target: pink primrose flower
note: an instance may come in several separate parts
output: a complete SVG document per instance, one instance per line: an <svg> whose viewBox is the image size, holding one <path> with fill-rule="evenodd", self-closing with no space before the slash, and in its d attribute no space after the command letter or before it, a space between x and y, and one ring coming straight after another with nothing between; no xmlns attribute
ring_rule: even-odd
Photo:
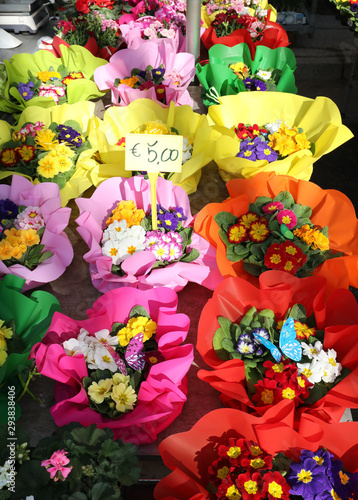
<svg viewBox="0 0 358 500"><path fill-rule="evenodd" d="M280 224L284 224L286 225L288 229L292 229L297 224L297 220L296 216L293 211L289 210L281 210L277 215L277 219Z"/></svg>

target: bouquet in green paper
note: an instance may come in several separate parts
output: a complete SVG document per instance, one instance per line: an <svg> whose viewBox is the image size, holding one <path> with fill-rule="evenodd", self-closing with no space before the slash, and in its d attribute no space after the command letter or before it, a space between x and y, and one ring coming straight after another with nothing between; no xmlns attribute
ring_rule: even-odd
<svg viewBox="0 0 358 500"><path fill-rule="evenodd" d="M247 43L241 43L232 47L218 44L210 48L208 53L209 57L208 64L204 65L197 63L196 68L197 75L202 87L201 96L206 107L220 103L220 96L237 94L241 92L254 91L277 91L297 94L294 75L296 64L294 53L288 47L281 47L274 49L261 45L257 47L253 60Z"/></svg>
<svg viewBox="0 0 358 500"><path fill-rule="evenodd" d="M103 59L95 57L86 49L80 46L72 46L60 45L61 56L58 57L46 50L39 50L33 54L23 53L12 56L10 60L4 60L8 78L6 84L4 94L0 99L0 111L18 114L27 107L35 105L47 108L66 102L70 104L93 99L103 96L93 80L94 69L108 62Z"/></svg>
<svg viewBox="0 0 358 500"><path fill-rule="evenodd" d="M17 398L25 384L24 379L31 377L31 361L27 360L34 344L41 341L49 326L53 315L55 311L60 311L60 305L56 298L46 291L35 291L28 297L22 294L22 290L25 280L9 273L0 282L0 424L7 424L8 388L12 386ZM16 418L20 413L20 407L16 402L15 407Z"/></svg>

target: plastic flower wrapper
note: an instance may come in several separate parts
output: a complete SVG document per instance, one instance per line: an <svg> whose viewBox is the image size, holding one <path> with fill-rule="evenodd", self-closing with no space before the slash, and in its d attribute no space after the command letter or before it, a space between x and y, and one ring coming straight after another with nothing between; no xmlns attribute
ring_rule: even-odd
<svg viewBox="0 0 358 500"><path fill-rule="evenodd" d="M201 9L201 18L203 26L207 29L211 26L211 22L215 19L218 14L231 8L235 8L235 10L238 14L243 15L257 16L258 18L265 19L268 15L269 20L275 22L277 18L277 13L275 8L265 0L254 1L250 0L245 2L233 2L226 0L219 1L211 0L203 2Z"/></svg>
<svg viewBox="0 0 358 500"><path fill-rule="evenodd" d="M174 500L211 500L218 498L230 498L229 494L235 493L236 498L243 492L242 498L279 498L287 500L293 498L309 500L328 497L319 494L329 487L328 477L334 477L331 489L333 493L340 492L339 498L348 498L347 491L356 491L355 475L358 465L355 440L351 437L356 432L357 422L348 422L337 424L327 424L312 416L302 415L299 430L293 428L293 404L285 401L270 410L263 416L257 417L235 409L217 409L205 415L188 431L169 436L158 445L164 464L173 471L161 480L154 490L155 500L169 499ZM301 456L309 458L308 467L309 472L318 459L322 467L309 476L303 496L290 497L286 481L295 482L285 472L295 467ZM247 467L250 463L261 466L256 469L252 466L248 473L236 475L238 469ZM333 464L331 476L326 469L327 464ZM310 493L318 486L319 495ZM294 485L292 494L297 494ZM272 463L277 465L271 470ZM270 470L264 474L265 468Z"/></svg>
<svg viewBox="0 0 358 500"><path fill-rule="evenodd" d="M87 313L88 319L78 321L61 314L55 314L44 340L33 348L31 356L35 358L38 371L48 377L56 380L55 391L56 404L52 407L51 412L56 424L60 426L73 422L78 422L85 426L96 424L98 428L112 428L115 437L137 444L149 443L179 415L186 400L186 376L193 359L193 345L183 344L188 333L189 319L185 314L177 314L177 295L173 290L162 287L145 291L126 288L109 291L98 299Z"/></svg>
<svg viewBox="0 0 358 500"><path fill-rule="evenodd" d="M63 274L73 259L73 249L68 237L64 231L68 224L71 211L69 208L61 208L61 199L58 186L53 183L44 183L33 185L30 181L19 175L13 175L11 185L0 185L0 199L2 203L2 221L8 222L12 215L7 213L9 204L12 213L20 207L19 213L16 217L18 229L7 230L5 226L0 244L1 248L0 272L1 276L12 274L26 280L23 290L25 291L55 280ZM36 233L40 232L41 237ZM27 267L22 262L27 263Z"/></svg>
<svg viewBox="0 0 358 500"><path fill-rule="evenodd" d="M104 498L103 494L109 500L113 500L118 497L119 491L124 487L128 487L136 483L139 479L141 469L138 462L137 449L132 443L124 443L120 440L113 441L113 432L109 429L99 429L94 425L83 428L77 424L71 424L56 429L51 435L40 439L36 446L29 446L30 436L18 425L13 438L16 443L14 458L12 464L12 470L16 472L16 490L10 498L17 499L28 499L44 500L50 497L63 500L75 497L82 498ZM0 469L5 476L4 469L11 465L7 460L9 456L8 448L4 447L0 456ZM0 437L6 440L5 427L0 432ZM12 486L8 483L2 490L2 494Z"/></svg>
<svg viewBox="0 0 358 500"><path fill-rule="evenodd" d="M204 14L208 7L202 7L202 17L204 17L204 25L206 28L201 37L204 46L208 49L216 44L222 44L230 47L245 42L249 47L253 59L257 46L262 45L272 48L285 47L289 45L288 35L282 26L275 22L276 12L274 9L262 9L259 2L255 4L253 8L244 6L243 2L235 5L229 4L222 6L215 4L211 4L216 10L209 16Z"/></svg>
<svg viewBox="0 0 358 500"><path fill-rule="evenodd" d="M0 121L1 142L0 147L0 179L4 179L16 173L22 175L35 183L42 182L52 182L58 184L61 193L62 205L66 205L70 199L80 195L92 185L89 173L77 167L77 161L80 155L91 147L89 128L89 121L92 122L95 106L94 102L84 101L70 105L65 104L49 108L42 108L38 106L32 106L23 110L18 123L15 127L10 125L5 121Z"/></svg>
<svg viewBox="0 0 358 500"><path fill-rule="evenodd" d="M177 54L168 43L159 45L149 40L135 49L124 49L113 55L107 65L97 68L94 74L95 82L100 90L111 90L112 104L124 106L139 98L149 98L162 105L168 105L172 100L178 105L187 104L193 106L193 102L187 90L190 82L195 74L195 60L193 55L185 52Z"/></svg>
<svg viewBox="0 0 358 500"><path fill-rule="evenodd" d="M358 306L352 293L344 289L337 289L327 295L326 280L320 277L312 277L299 279L280 271L268 271L260 276L259 289L241 278L229 278L220 284L202 311L199 323L197 348L203 359L213 370L200 370L197 375L221 393L220 398L225 405L235 407L257 414L262 414L283 399L291 399L296 405L295 418L297 422L301 413L310 413L329 422L339 422L346 408L356 408L358 404L354 383L358 368L358 350L353 346L347 350L348 339L357 333ZM294 318L291 331L287 324L281 325L289 317ZM278 357L272 345L279 346ZM296 355L301 349L302 357ZM271 342L262 341L262 337Z"/></svg>
<svg viewBox="0 0 358 500"><path fill-rule="evenodd" d="M103 120L95 118L91 128L96 137L91 136L91 142L94 148L84 153L79 160L77 167L89 172L94 185L97 186L104 180L114 176L129 177L133 174L125 168L125 135L132 132L158 134L178 134L183 135L183 144L182 169L181 173L165 174L165 177L184 189L189 194L195 192L201 176L201 168L207 164L214 158L216 134L208 123L207 116L194 112L190 106L175 106L174 103L165 108L149 99L139 99L126 106L109 108L105 112Z"/></svg>
<svg viewBox="0 0 358 500"><path fill-rule="evenodd" d="M208 242L193 232L189 200L184 190L159 177L157 183L158 231L151 231L151 197L149 181L140 176L136 176L129 179L119 178L108 179L101 184L90 198L80 198L76 200L81 215L75 220L79 226L78 231L90 249L83 257L89 263L92 282L99 291L103 292L120 287L133 287L141 289L164 286L180 291L190 280L213 290L222 277L217 268L214 250Z"/></svg>
<svg viewBox="0 0 358 500"><path fill-rule="evenodd" d="M220 97L226 95L232 95L253 90L266 91L277 91L297 94L297 88L295 84L294 72L296 68L296 61L293 51L286 47L281 47L274 49L263 46L258 46L253 60L247 44L242 43L232 47L218 44L210 48L208 53L209 57L208 64L196 64L197 76L202 86L201 94L204 104L208 107L214 104L220 104Z"/></svg>
<svg viewBox="0 0 358 500"><path fill-rule="evenodd" d="M300 179L309 180L313 170L313 163L320 158L353 137L351 131L343 125L339 109L331 99L321 96L311 99L302 96L284 93L270 92L249 92L231 96L220 97L221 105L210 106L208 115L222 136L218 138L215 160L219 167L219 172L224 181L239 177L250 178L260 172L274 172L278 174L286 174ZM250 147L239 138L241 128L250 126L261 129L266 127L269 134L268 138L274 150L277 159L265 156L271 148L267 148L267 152L254 161L250 160L245 153ZM298 131L300 142L297 146L289 142L285 142L284 126ZM281 150L276 141L277 135L281 135L282 146L286 148Z"/></svg>
<svg viewBox="0 0 358 500"><path fill-rule="evenodd" d="M0 282L0 361L0 425L8 424L7 414L8 400L8 390L12 385L17 398L22 390L20 382L29 370L31 363L28 359L31 349L35 343L41 341L51 321L54 312L61 310L58 300L48 292L42 291L35 291L29 296L24 295L22 291L25 280L16 276L8 274ZM21 414L20 406L17 402L11 410L16 410L16 418Z"/></svg>
<svg viewBox="0 0 358 500"><path fill-rule="evenodd" d="M358 223L353 204L343 193L335 190L324 190L315 184L308 181L298 180L288 176L276 176L272 174L260 173L252 179L235 179L227 183L228 191L231 197L222 203L212 203L203 208L196 217L194 229L216 247L218 266L223 276L239 276L257 285L258 279L253 273L258 274L258 268L251 265L259 262L258 256L265 252L266 262L261 270L272 268L273 260L267 260L274 248L267 252L262 241L257 240L257 244L251 250L257 250L256 258L251 256L246 268L243 260L238 260L245 254L227 255L230 246L224 243L222 229L214 219L220 212L227 212L228 217L250 216L250 205L256 202L261 196L266 197L268 203L285 191L289 192L297 204L311 208L311 214L307 215L314 226L314 230L312 234L326 241L324 237L319 235L316 231L322 232L323 228L328 228L329 250L335 255L309 271L305 263L306 270L314 275L324 276L327 280L327 289L358 287L357 272L358 250L357 241ZM307 249L307 236L304 232L307 228L303 218L303 225L298 233L302 238L301 243L296 240L297 246L306 253L310 253L315 245L309 242L310 249ZM279 231L275 231L275 238L285 246L289 245L288 240L289 233L282 234L285 229L282 223L286 225L282 218ZM302 273L303 268L299 262L299 269L286 267L286 271L302 276L308 273ZM321 252L317 247L318 251L311 262L318 264L318 259ZM259 224L261 236L269 230ZM279 259L277 267L282 269L281 263L289 259ZM243 250L240 245L233 251ZM291 214L283 213L283 217ZM297 256L301 252L297 249Z"/></svg>
<svg viewBox="0 0 358 500"><path fill-rule="evenodd" d="M0 110L9 112L10 108L16 116L29 106L51 107L65 102L69 104L98 98L104 95L98 88L93 80L94 70L99 66L107 64L106 60L95 57L82 46L67 46L61 45L61 57L57 57L48 51L44 50L37 51L33 54L23 53L12 56L10 60L4 60L8 77L5 90L5 96L0 99Z"/></svg>

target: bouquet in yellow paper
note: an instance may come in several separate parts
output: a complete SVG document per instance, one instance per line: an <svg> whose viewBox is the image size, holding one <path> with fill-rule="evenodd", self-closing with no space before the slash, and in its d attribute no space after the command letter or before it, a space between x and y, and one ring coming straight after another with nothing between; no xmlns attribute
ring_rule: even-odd
<svg viewBox="0 0 358 500"><path fill-rule="evenodd" d="M217 140L214 158L219 167L219 173L225 182L233 178L251 178L260 172L273 172L283 175L289 175L298 179L309 180L313 170L313 163L354 136L343 124L339 110L333 101L325 97L311 99L298 95L265 91L267 92L252 92L220 97L221 104L210 106L208 114L214 125L213 128L221 135Z"/></svg>
<svg viewBox="0 0 358 500"><path fill-rule="evenodd" d="M214 158L215 142L215 134L209 125L207 117L194 112L189 105L177 106L171 104L169 108L163 108L157 103L149 99L137 99L127 106L119 107L112 107L106 110L102 121L96 118L92 128L96 130L96 140L91 135L91 142L94 148L82 154L79 163L83 169L92 169L93 182L97 186L104 180L111 177L119 176L128 178L132 175L131 171L125 169L125 134L130 133L166 134L164 135L178 134L183 136L182 172L165 175L166 179L183 188L189 194L195 192L201 176L201 168L210 162Z"/></svg>

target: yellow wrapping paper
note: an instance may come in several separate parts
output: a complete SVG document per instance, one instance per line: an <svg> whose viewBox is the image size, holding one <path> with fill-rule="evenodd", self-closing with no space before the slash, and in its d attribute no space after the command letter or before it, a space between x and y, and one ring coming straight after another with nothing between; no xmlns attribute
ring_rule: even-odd
<svg viewBox="0 0 358 500"><path fill-rule="evenodd" d="M269 92L251 92L230 96L220 97L221 105L211 105L208 112L209 120L218 135L214 158L219 167L220 176L226 182L234 178L251 178L260 172L275 172L276 174L289 175L299 179L309 180L312 174L314 162L353 137L352 133L342 122L339 109L331 99L322 96L312 99L297 95L287 93ZM307 149L299 151L282 159L270 163L266 160L254 161L235 157L240 148L240 142L232 128L240 123L263 126L268 123L275 122L279 119L283 120L290 127L295 126L302 128L308 140L314 143L315 147L314 153Z"/></svg>
<svg viewBox="0 0 358 500"><path fill-rule="evenodd" d="M88 101L83 101L73 104L65 104L48 108L33 106L27 108L21 113L18 124L14 128L2 120L0 123L0 149L4 143L11 139L10 132L11 128L19 129L27 122L34 122L41 121L48 127L52 122L63 123L67 120L75 120L80 124L84 135L89 128L89 123L94 114L95 103ZM72 177L60 191L62 206L65 206L69 200L79 196L92 185L90 167L88 164L86 169L82 168L78 168L78 160L76 164L76 169ZM22 175L9 171L0 171L0 180L11 175ZM37 179L33 181L30 177L23 175L37 185L38 181ZM85 151L79 158L89 152Z"/></svg>
<svg viewBox="0 0 358 500"><path fill-rule="evenodd" d="M201 176L201 168L213 159L215 152L215 138L218 134L209 125L207 117L194 112L190 106L177 106L171 105L165 108L148 99L139 99L123 107L111 107L107 109L102 120L94 118L89 126L91 144L97 147L97 152L92 150L91 161L89 151L82 154L78 161L78 168L91 169L91 182L97 187L104 179L115 176L130 177L132 172L125 170L125 146L115 146L120 139L146 122L154 120L159 120L176 129L181 135L194 139L192 157L182 165L182 172L173 174L170 179L174 184L180 186L189 194L195 192ZM96 165L92 166L94 160Z"/></svg>

